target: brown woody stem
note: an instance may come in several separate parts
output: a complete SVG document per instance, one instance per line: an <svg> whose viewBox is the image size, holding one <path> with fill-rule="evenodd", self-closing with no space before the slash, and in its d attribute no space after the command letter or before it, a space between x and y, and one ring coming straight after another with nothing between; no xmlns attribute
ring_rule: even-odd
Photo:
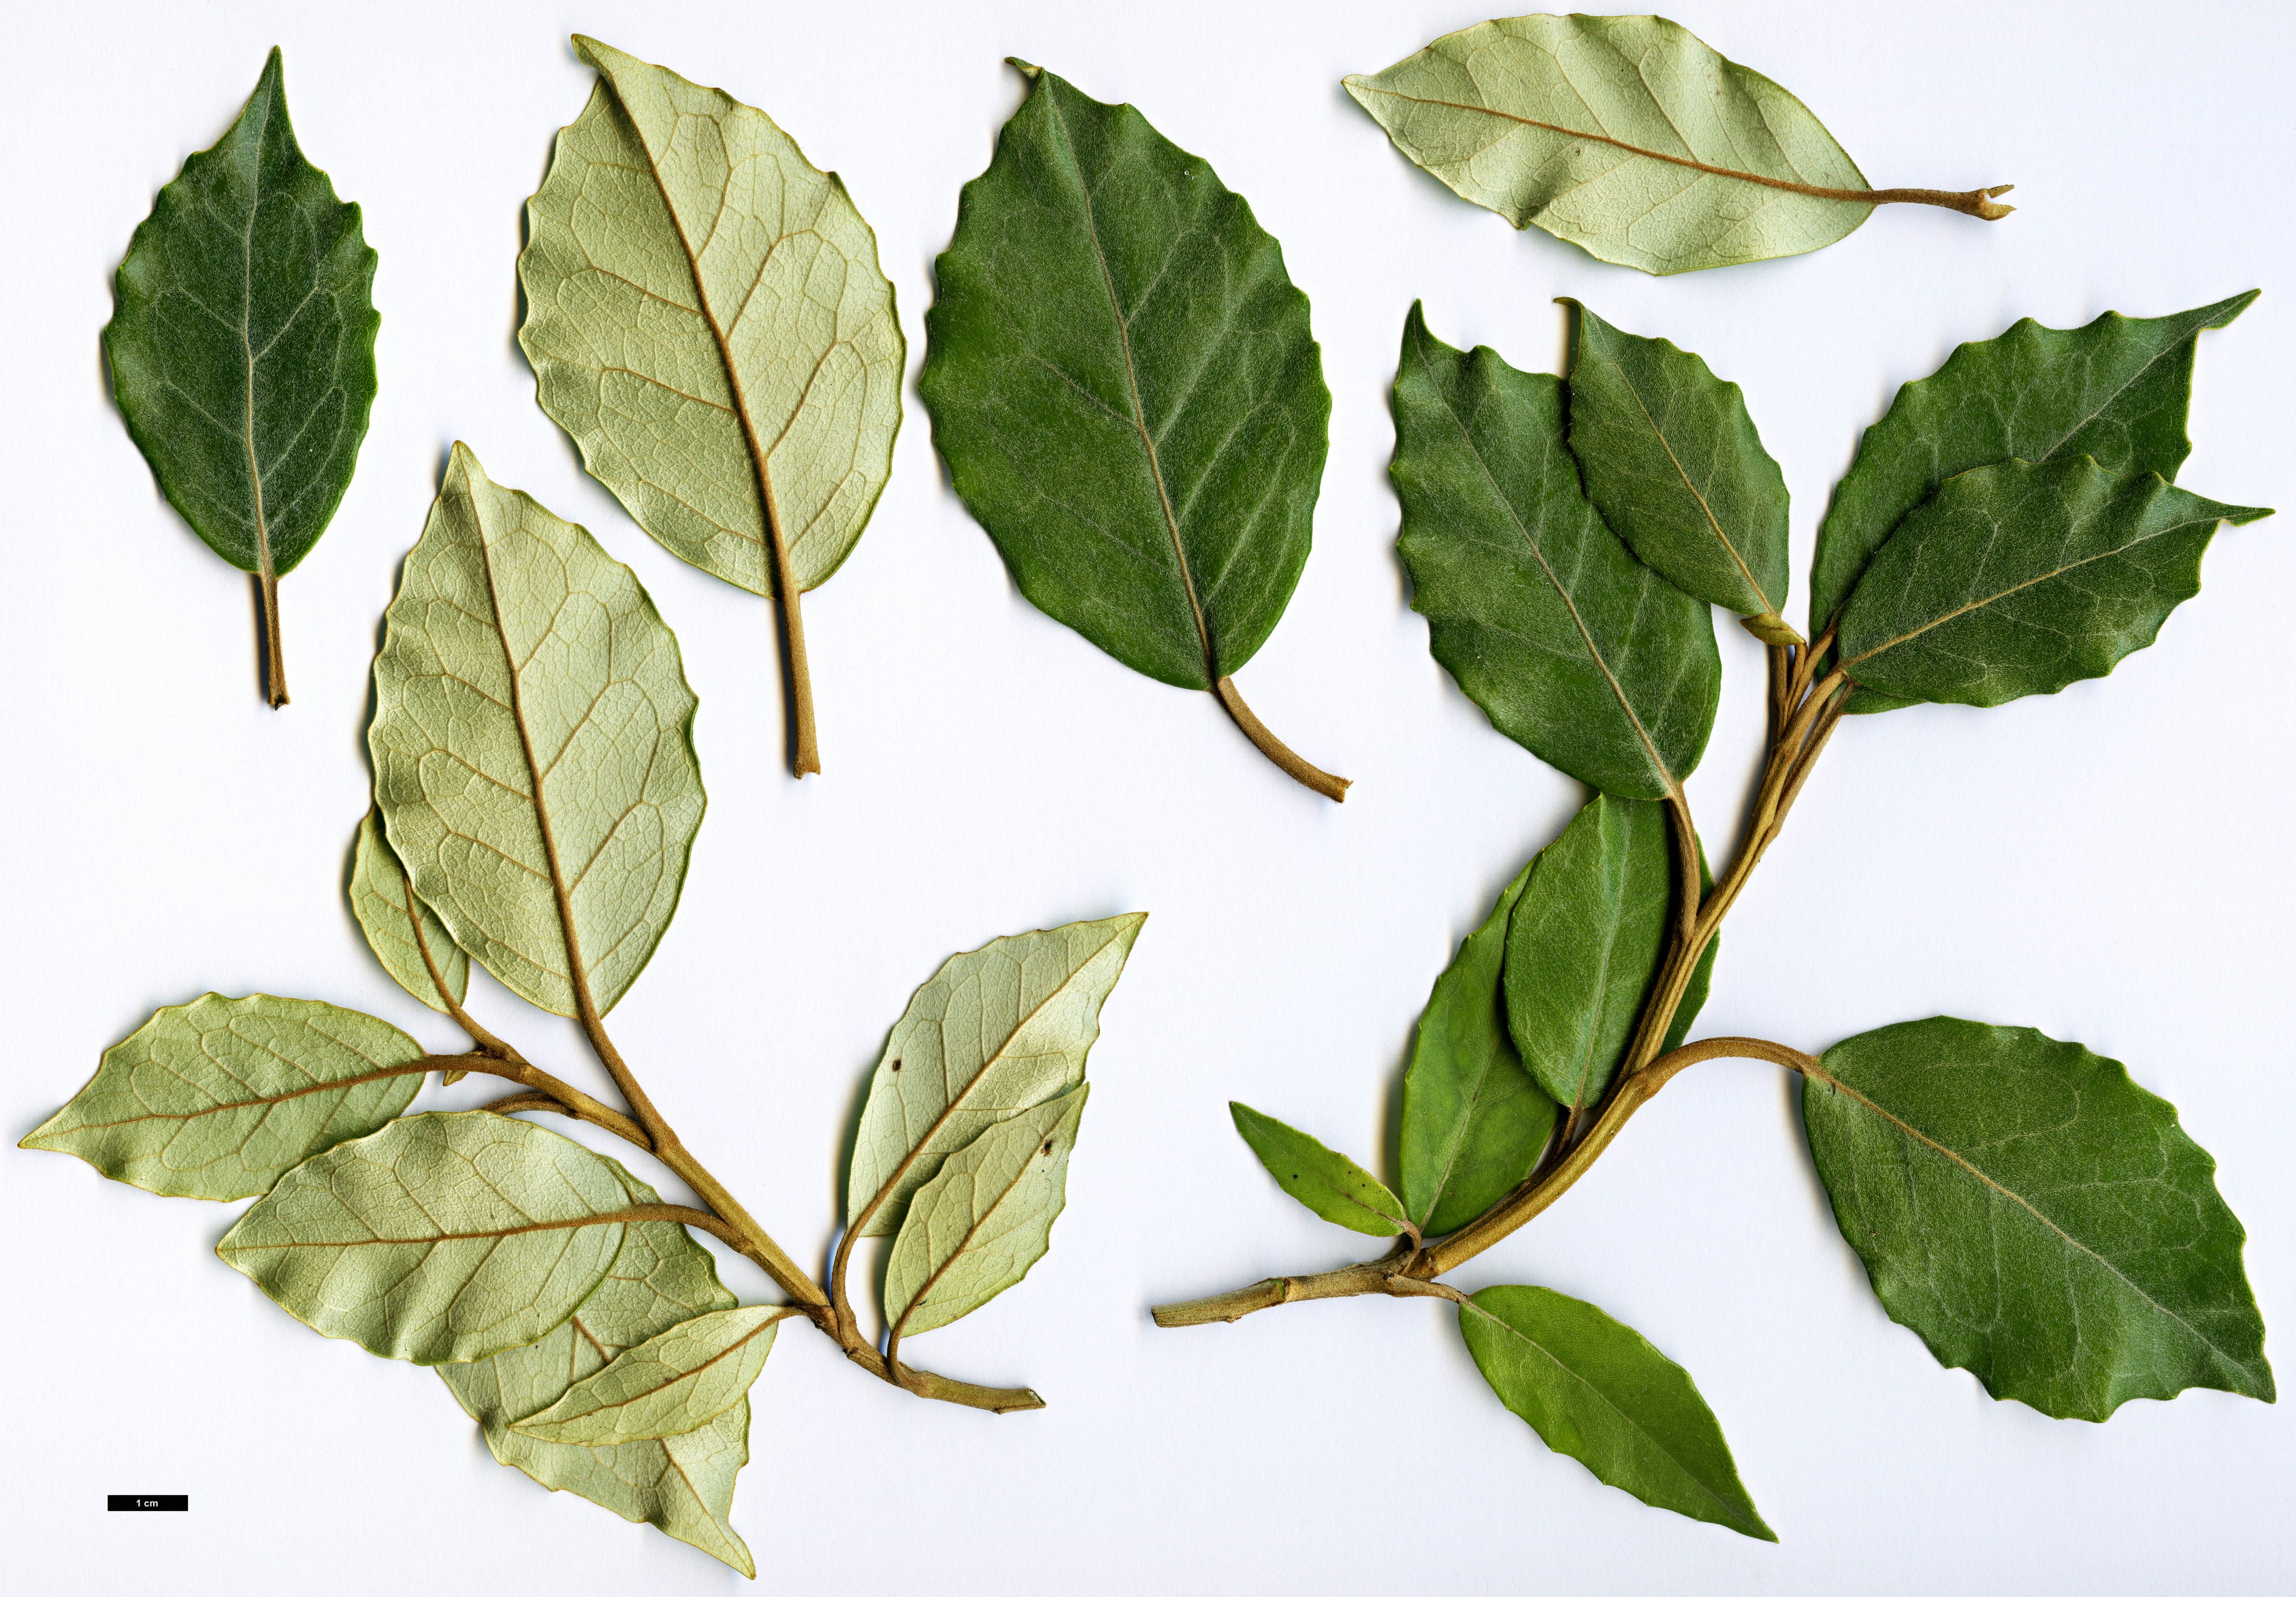
<svg viewBox="0 0 2296 1597"><path fill-rule="evenodd" d="M1213 691L1241 730L1267 758L1296 781L1335 802L1343 802L1351 782L1324 771L1303 759L1273 733L1243 700L1230 677L1218 677Z"/></svg>

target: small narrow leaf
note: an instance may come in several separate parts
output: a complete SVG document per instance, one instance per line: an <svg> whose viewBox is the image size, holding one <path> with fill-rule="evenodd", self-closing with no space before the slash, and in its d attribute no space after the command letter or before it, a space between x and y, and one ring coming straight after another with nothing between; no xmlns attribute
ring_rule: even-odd
<svg viewBox="0 0 2296 1597"><path fill-rule="evenodd" d="M995 1125L1064 1094L1082 1083L1102 1005L1119 977L1146 915L1136 913L995 939L979 950L954 956L913 995L876 1068L857 1134L848 1192L847 1223L858 1236L888 1235L898 1229L908 1198L939 1170L944 1159Z"/></svg>
<svg viewBox="0 0 2296 1597"><path fill-rule="evenodd" d="M116 311L102 337L116 397L133 436L172 505L217 555L257 577L268 702L285 704L276 580L298 566L327 527L351 479L376 389L374 345L379 322L370 294L377 258L363 239L359 207L339 201L328 176L304 159L288 119L281 53L275 47L242 112L214 147L190 156L136 231L116 279Z"/></svg>
<svg viewBox="0 0 2296 1597"><path fill-rule="evenodd" d="M1376 1236L1394 1236L1414 1229L1402 1204L1384 1184L1349 1159L1308 1134L1238 1102L1231 1102L1231 1113L1238 1133L1285 1192L1321 1217L1353 1231Z"/></svg>
<svg viewBox="0 0 2296 1597"><path fill-rule="evenodd" d="M1842 616L1837 644L1841 665L1853 680L1904 700L1995 706L2030 693L2054 693L2077 680L2104 676L2126 655L2150 643L2172 609L2198 592L2200 561L2220 520L2245 523L2272 512L2218 504L2171 487L2156 475L2122 478L2083 455L2037 465L2013 459L1953 477L1906 519L1863 574Z"/></svg>
<svg viewBox="0 0 2296 1597"><path fill-rule="evenodd" d="M1643 561L1685 592L1748 618L1750 629L1771 643L1799 638L1781 616L1788 589L1788 495L1779 467L1763 447L1737 385L1716 379L1702 359L1663 340L1637 337L1612 327L1574 300L1563 300L1574 313L1574 349L1567 383L1570 447L1595 508Z"/></svg>
<svg viewBox="0 0 2296 1597"><path fill-rule="evenodd" d="M643 970L674 913L705 802L691 735L695 700L685 682L676 640L628 569L611 560L584 528L557 518L526 495L494 485L468 449L457 443L421 540L406 559L374 667L377 709L368 737L387 840L455 941L513 991L545 1010L571 1017L586 999L608 1012Z"/></svg>
<svg viewBox="0 0 2296 1597"><path fill-rule="evenodd" d="M1065 1175L1089 1086L1085 1085L993 1126L943 1162L937 1175L915 1192L889 1256L884 1290L885 1321L896 1337L913 1336L948 1324L978 1308L1021 1279L1048 1249L1050 1228L1065 1204Z"/></svg>
<svg viewBox="0 0 2296 1597"><path fill-rule="evenodd" d="M1251 658L1278 623L1305 564L1326 449L1330 405L1304 295L1289 280L1280 247L1203 160L1167 142L1134 108L1094 102L1055 75L1029 67L1029 95L1002 132L988 168L964 188L954 242L936 263L937 298L926 317L931 348L919 386L955 490L992 538L1029 601L1135 669L1177 687L1218 691L1248 735L1292 774L1336 800L1348 784L1298 760L1243 709L1228 678Z"/></svg>
<svg viewBox="0 0 2296 1597"><path fill-rule="evenodd" d="M1597 258L1663 274L1798 254L1832 244L1861 225L1876 203L1917 200L1995 220L2011 209L1987 202L2001 187L1957 195L1926 190L1872 191L1852 160L1804 104L1775 83L1721 56L1678 25L1655 16L1533 15L1488 21L1446 36L1374 77L1349 76L1344 85L1408 157L1468 201L1583 247Z"/></svg>
<svg viewBox="0 0 2296 1597"><path fill-rule="evenodd" d="M507 1116L470 1110L398 1118L371 1136L339 1145L288 1172L218 1242L217 1253L291 1314L324 1335L353 1340L377 1355L428 1364L475 1359L535 1341L563 1323L601 1282L620 1243L628 1201L608 1161L561 1134Z"/></svg>
<svg viewBox="0 0 2296 1597"><path fill-rule="evenodd" d="M1393 397L1398 442L1390 471L1403 504L1398 552L1413 576L1414 609L1429 618L1433 654L1501 732L1570 775L1620 797L1657 798L1676 791L1702 756L1718 703L1720 665L1709 608L1668 583L1631 554L1589 504L1565 441L1562 383L1515 370L1486 347L1464 353L1433 339L1416 304L1407 317Z"/></svg>
<svg viewBox="0 0 2296 1597"><path fill-rule="evenodd" d="M1403 1085L1399 1163L1404 1213L1423 1235L1456 1231L1484 1212L1529 1175L1550 1141L1556 1116L1555 1104L1529 1076L1509 1036L1501 987L1508 922L1533 868L1528 865L1506 889L1484 924L1464 939L1451 963L1438 979L1417 1026Z"/></svg>
<svg viewBox="0 0 2296 1597"><path fill-rule="evenodd" d="M110 1177L164 1195L227 1200L259 1195L306 1159L348 1139L365 1136L396 1119L422 1087L422 1072L403 1069L425 1055L420 1044L384 1021L325 1003L258 995L235 1000L210 993L190 1004L162 1008L132 1035L106 1052L94 1077L67 1105L21 1141L20 1147L75 1153Z"/></svg>
<svg viewBox="0 0 2296 1597"><path fill-rule="evenodd" d="M2101 1421L2130 1398L2165 1399L2189 1387L2221 1389L2272 1401L2276 1384L2262 1351L2264 1326L2241 1264L2244 1231L2215 1189L2214 1161L2181 1130L2172 1106L2132 1083L2121 1063L2034 1031L1940 1017L1882 1028L1836 1044L1808 1075L1802 1109L1812 1152L1843 1235L1858 1253L1890 1317L1918 1333L1942 1364L1972 1371L1996 1398L2014 1398L2052 1416Z"/></svg>
<svg viewBox="0 0 2296 1597"><path fill-rule="evenodd" d="M375 810L370 809L357 828L349 890L350 905L370 947L390 977L416 999L444 1013L446 1006L437 985L442 980L455 1003L465 1000L470 961L430 907L413 894L399 861L382 835Z"/></svg>
<svg viewBox="0 0 2296 1597"><path fill-rule="evenodd" d="M1553 1449L1580 1460L1596 1478L1651 1504L1770 1542L1777 1539L1759 1514L1739 1476L1718 1421L1686 1372L1639 1334L1590 1304L1536 1286L1496 1286L1479 1291L1460 1306L1460 1328L1480 1370L1507 1407L1530 1425Z"/></svg>
<svg viewBox="0 0 2296 1597"><path fill-rule="evenodd" d="M779 1321L798 1311L770 1306L719 1310L690 1318L621 1353L599 1371L578 1381L551 1406L512 1423L512 1430L539 1440L601 1447L684 1435L701 1428L741 1402L765 1366Z"/></svg>

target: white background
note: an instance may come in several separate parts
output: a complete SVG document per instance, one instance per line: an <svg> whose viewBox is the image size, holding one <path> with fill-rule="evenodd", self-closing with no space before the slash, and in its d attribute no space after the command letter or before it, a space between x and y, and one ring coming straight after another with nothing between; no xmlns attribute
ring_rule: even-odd
<svg viewBox="0 0 2296 1597"><path fill-rule="evenodd" d="M2295 1547L2296 1427L2272 1406L2210 1392L2054 1422L1939 1367L1869 1290L1833 1226L1780 1072L1717 1061L1690 1073L1541 1221L1458 1273L1459 1284L1535 1282L1592 1298L1693 1374L1781 1537L1777 1547L1643 1507L1546 1450L1481 1383L1439 1306L1360 1298L1263 1314L1232 1328L1159 1331L1148 1305L1362 1255L1277 1192L1229 1129L1241 1097L1377 1164L1409 1028L1456 938L1582 799L1558 774L1496 733L1433 663L1394 554L1387 391L1403 316L1423 296L1432 330L1550 371L1567 293L1741 384L1793 493L1798 571L1831 486L1898 385L2030 313L2053 327L2109 309L2156 315L2262 285L2248 315L2202 341L2184 482L2225 501L2292 506L2290 12L2276 5L1681 0L1671 13L1716 47L1793 88L1880 185L2016 183L2022 209L1988 225L1890 207L1815 257L1667 280L1513 231L1411 168L1338 80L1480 19L1459 3L12 6L0 457L6 495L5 1137L12 1142L154 1008L211 989L313 996L373 1011L439 1047L457 1041L373 964L343 905L348 839L365 804L368 662L402 553L465 439L498 479L586 524L655 595L701 699L698 738L712 798L681 913L612 1028L694 1149L802 1259L823 1258L836 1223L834 1176L865 1070L908 995L948 954L996 934L1135 908L1153 911L1090 1064L1096 1088L1054 1248L1021 1288L916 1351L932 1368L1039 1388L1046 1412L1004 1420L918 1402L864 1377L800 1324L767 1368L734 1516L775 1587L946 1592L2248 1592L2280 1587ZM1046 64L1103 99L1127 100L1249 198L1310 299L1334 396L1315 552L1283 624L1239 682L1264 718L1308 758L1357 780L1337 807L1282 779L1203 697L1136 676L1016 594L991 545L946 488L920 405L909 405L888 492L849 565L806 603L826 775L794 784L783 769L774 634L760 603L661 552L581 472L513 344L521 209L591 79L565 36L577 28L768 109L875 225L910 341L911 383L959 190L1020 99L1007 53ZM2073 1037L2126 1062L2218 1160L2276 1352L2296 1325L2295 1075L2286 1030L2292 845L2288 517L2226 531L2203 593L2110 679L1987 712L1925 708L1850 722L1730 924L1702 1033L1767 1035L1806 1049L1890 1021L1948 1011ZM208 1251L232 1213L106 1183L59 1155L0 1151L6 1584L17 1593L733 1592L739 1577L681 1544L496 1465L441 1384L291 1322ZM284 594L291 708L257 698L248 585L195 541L158 495L106 394L98 342L111 273L157 187L212 140L283 47L295 125L380 250L381 393L340 514ZM1758 648L1720 627L1729 676L1693 800L1718 853L1734 834L1761 732ZM472 1008L541 1061L580 1077L577 1039L487 979ZM106 1516L107 1492L188 1492L187 1516Z"/></svg>

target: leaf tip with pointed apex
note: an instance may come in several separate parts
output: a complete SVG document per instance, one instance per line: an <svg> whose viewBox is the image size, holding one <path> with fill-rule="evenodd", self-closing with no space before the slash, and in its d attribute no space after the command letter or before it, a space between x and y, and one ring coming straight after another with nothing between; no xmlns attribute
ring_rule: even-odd
<svg viewBox="0 0 2296 1597"><path fill-rule="evenodd" d="M1008 56L1004 61L1033 85L1039 82L1045 74L1042 68L1015 56Z"/></svg>

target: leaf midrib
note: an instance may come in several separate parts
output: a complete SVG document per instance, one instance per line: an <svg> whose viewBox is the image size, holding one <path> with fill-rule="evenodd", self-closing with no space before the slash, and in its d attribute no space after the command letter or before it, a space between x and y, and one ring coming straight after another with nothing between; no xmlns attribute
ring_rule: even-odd
<svg viewBox="0 0 2296 1597"><path fill-rule="evenodd" d="M1728 555L1750 590L1761 603L1767 615L1778 615L1777 602L1769 598L1720 522L1703 492L1691 479L1623 364L1611 361L1674 469L1706 519L1716 538Z"/></svg>
<svg viewBox="0 0 2296 1597"><path fill-rule="evenodd" d="M234 1242L229 1245L232 1253L312 1249L341 1249L371 1246L437 1246L456 1242L494 1241L522 1235L609 1224L657 1221L684 1224L694 1212L674 1204L641 1205L569 1219L529 1222L522 1224L486 1230L442 1232L434 1235L415 1237L373 1236L319 1241L298 1239L277 1242Z"/></svg>
<svg viewBox="0 0 2296 1597"><path fill-rule="evenodd" d="M51 1134L57 1136L111 1129L158 1121L184 1122L234 1110L263 1108L321 1093L342 1091L370 1083L417 1073L418 1059L398 1066L386 1067L332 1081L316 1083L290 1091L234 1102L218 1102L209 1106L179 1113L155 1111L103 1122L80 1122Z"/></svg>
<svg viewBox="0 0 2296 1597"><path fill-rule="evenodd" d="M547 1409L512 1423L510 1429L520 1429L539 1422L555 1426L567 1425L578 1421L589 1419L598 1414L615 1413L625 1410L644 1400L658 1396L664 1392L698 1379L708 1371L740 1352L760 1336L774 1329L783 1319L797 1312L791 1308L771 1315L734 1341L689 1369L676 1373L668 1380L655 1387L639 1391L629 1396L611 1402L603 1402L589 1410L555 1421L544 1420ZM609 1362L608 1367L603 1368L576 1384L578 1388L603 1376L619 1356L626 1356L636 1349L625 1349L624 1354ZM550 1405L553 1409L572 1394L570 1389ZM633 1440L667 1440L667 1437L636 1437Z"/></svg>

